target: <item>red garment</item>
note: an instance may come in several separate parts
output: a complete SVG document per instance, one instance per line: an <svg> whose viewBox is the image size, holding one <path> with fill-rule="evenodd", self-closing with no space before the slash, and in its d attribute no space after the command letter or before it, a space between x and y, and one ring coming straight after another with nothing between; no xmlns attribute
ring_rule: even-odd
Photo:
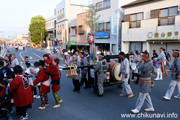
<svg viewBox="0 0 180 120"><path fill-rule="evenodd" d="M0 92L0 97L3 97L4 93L5 93L6 87L4 87Z"/></svg>
<svg viewBox="0 0 180 120"><path fill-rule="evenodd" d="M43 84L43 82L48 81L49 81L49 77L44 71L44 69L43 69L41 70L40 70L37 77L34 81L33 83L35 86L39 83L41 82L40 93L41 93L45 94L50 92L50 86L47 86Z"/></svg>
<svg viewBox="0 0 180 120"><path fill-rule="evenodd" d="M23 80L19 75L23 75L23 73L20 74L13 79L11 83L10 84L10 92L12 92L14 97L14 105L17 106L26 106L30 104L31 103L33 103L33 93L30 86L29 87L28 81L23 81Z"/></svg>
<svg viewBox="0 0 180 120"><path fill-rule="evenodd" d="M45 70L46 73L50 74L52 82L54 80L59 80L60 82L60 76L59 72L58 65L55 66L51 68L52 67L47 67ZM56 92L60 90L60 85L58 84L52 84L52 88L53 92Z"/></svg>
<svg viewBox="0 0 180 120"><path fill-rule="evenodd" d="M53 57L49 55L49 60L48 58L45 62L47 63L45 64L49 64L49 66L53 67Z"/></svg>

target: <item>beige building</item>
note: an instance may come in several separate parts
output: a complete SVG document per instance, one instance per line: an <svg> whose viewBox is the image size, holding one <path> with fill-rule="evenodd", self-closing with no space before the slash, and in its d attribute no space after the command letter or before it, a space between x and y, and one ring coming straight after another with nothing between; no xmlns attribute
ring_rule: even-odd
<svg viewBox="0 0 180 120"><path fill-rule="evenodd" d="M71 5L71 0L62 0L56 7L56 38L63 43L63 47L64 49L66 45L71 45L71 42L75 43L76 41L77 43L77 36L76 38L77 33L76 22L76 15L80 13L85 12L88 8L87 6L72 4Z"/></svg>
<svg viewBox="0 0 180 120"><path fill-rule="evenodd" d="M136 0L136 1L129 4L123 6L123 7L125 11L124 21L122 24L122 51L126 52L130 51L134 52L136 50L142 51L146 50L150 52L151 56L152 55L152 51L155 50L159 53L159 47L163 47L170 52L170 55L172 53L172 49L175 48L179 49L180 47L180 0Z"/></svg>
<svg viewBox="0 0 180 120"><path fill-rule="evenodd" d="M91 31L91 30L88 25L87 26L84 20L89 13L87 12L83 12L85 13L81 13L77 15L77 45L76 43L77 49L83 50L81 49L85 50L86 49L91 51L92 53L92 47L88 42L87 37L87 33L90 33Z"/></svg>

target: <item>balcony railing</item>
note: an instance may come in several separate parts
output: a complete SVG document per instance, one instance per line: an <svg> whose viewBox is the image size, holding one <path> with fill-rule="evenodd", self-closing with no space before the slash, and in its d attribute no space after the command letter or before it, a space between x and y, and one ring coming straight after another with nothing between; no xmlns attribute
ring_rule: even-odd
<svg viewBox="0 0 180 120"><path fill-rule="evenodd" d="M175 16L171 16L169 17L165 17L159 18L159 26L170 25L174 25L175 23Z"/></svg>
<svg viewBox="0 0 180 120"><path fill-rule="evenodd" d="M58 20L62 18L64 18L64 14L60 15L57 17Z"/></svg>
<svg viewBox="0 0 180 120"><path fill-rule="evenodd" d="M129 27L132 28L140 28L141 24L141 21L130 21L129 25L130 23Z"/></svg>
<svg viewBox="0 0 180 120"><path fill-rule="evenodd" d="M82 35L86 32L82 29L78 29L78 34L80 35Z"/></svg>

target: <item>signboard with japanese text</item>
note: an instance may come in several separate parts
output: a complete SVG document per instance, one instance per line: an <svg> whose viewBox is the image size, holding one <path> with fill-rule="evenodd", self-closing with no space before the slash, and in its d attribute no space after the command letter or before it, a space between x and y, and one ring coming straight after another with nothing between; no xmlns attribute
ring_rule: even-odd
<svg viewBox="0 0 180 120"><path fill-rule="evenodd" d="M112 35L117 35L117 14L118 13L114 12L112 14L112 29L111 32L112 30Z"/></svg>
<svg viewBox="0 0 180 120"><path fill-rule="evenodd" d="M96 32L94 36L94 37L98 39L103 38L109 38L109 32Z"/></svg>

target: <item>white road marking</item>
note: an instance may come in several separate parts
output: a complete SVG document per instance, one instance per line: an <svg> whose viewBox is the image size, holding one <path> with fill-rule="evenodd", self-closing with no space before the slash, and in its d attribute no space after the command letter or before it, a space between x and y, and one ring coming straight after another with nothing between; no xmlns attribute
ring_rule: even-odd
<svg viewBox="0 0 180 120"><path fill-rule="evenodd" d="M44 58L34 53L33 54L41 59L42 59Z"/></svg>
<svg viewBox="0 0 180 120"><path fill-rule="evenodd" d="M23 51L19 53L20 56L23 61L24 61L24 58L22 57L22 53L27 51Z"/></svg>
<svg viewBox="0 0 180 120"><path fill-rule="evenodd" d="M31 56L28 58L31 60L34 58Z"/></svg>

